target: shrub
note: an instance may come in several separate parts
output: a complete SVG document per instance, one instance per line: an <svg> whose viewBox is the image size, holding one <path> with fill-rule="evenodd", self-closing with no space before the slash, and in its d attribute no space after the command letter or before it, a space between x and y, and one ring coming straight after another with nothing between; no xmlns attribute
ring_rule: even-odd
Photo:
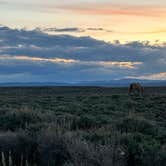
<svg viewBox="0 0 166 166"><path fill-rule="evenodd" d="M140 132L144 134L151 135L156 135L157 133L157 129L155 125L150 121L143 118L129 117L127 117L123 119L118 123L117 124L118 131L119 129L122 132Z"/></svg>

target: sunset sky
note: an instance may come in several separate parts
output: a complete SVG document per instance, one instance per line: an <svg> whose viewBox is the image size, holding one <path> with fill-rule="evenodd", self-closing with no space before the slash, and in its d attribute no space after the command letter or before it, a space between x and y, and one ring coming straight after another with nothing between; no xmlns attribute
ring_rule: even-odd
<svg viewBox="0 0 166 166"><path fill-rule="evenodd" d="M49 0L45 1L39 0L0 0L0 65L0 82L30 81L58 81L69 82L87 80L106 80L128 78L157 79L166 79L166 4L166 0L141 0L137 1L129 0L62 0Z"/></svg>
<svg viewBox="0 0 166 166"><path fill-rule="evenodd" d="M74 31L69 33L79 36L82 35L89 35L94 37L98 39L102 39L108 41L118 40L122 41L143 40L148 40L152 41L159 40L164 41L166 33L166 0L141 0L137 1L129 0L101 0L103 1L95 0L63 0L59 1L51 0L44 1L38 0L31 0L27 1L21 0L1 0L0 8L1 20L1 24L8 25L8 26L22 28L22 27L31 28L37 27L44 28L72 28L89 29L89 30L77 32L76 35Z"/></svg>

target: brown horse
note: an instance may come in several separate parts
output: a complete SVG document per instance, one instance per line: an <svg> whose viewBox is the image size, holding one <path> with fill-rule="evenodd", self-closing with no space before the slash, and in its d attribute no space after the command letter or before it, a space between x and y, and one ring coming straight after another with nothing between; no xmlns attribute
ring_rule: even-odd
<svg viewBox="0 0 166 166"><path fill-rule="evenodd" d="M129 95L133 94L136 95L141 95L142 97L144 90L144 89L141 85L140 83L131 83L129 89Z"/></svg>

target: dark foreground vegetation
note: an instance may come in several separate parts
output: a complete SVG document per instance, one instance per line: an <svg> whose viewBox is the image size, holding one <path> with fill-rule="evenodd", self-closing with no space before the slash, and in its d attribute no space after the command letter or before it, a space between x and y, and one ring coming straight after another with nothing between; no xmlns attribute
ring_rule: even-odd
<svg viewBox="0 0 166 166"><path fill-rule="evenodd" d="M69 88L65 87L53 88L0 88L0 166L73 166L166 166L166 88L145 88L145 92L143 97L134 96L128 97L126 88L113 89L109 88L81 87Z"/></svg>

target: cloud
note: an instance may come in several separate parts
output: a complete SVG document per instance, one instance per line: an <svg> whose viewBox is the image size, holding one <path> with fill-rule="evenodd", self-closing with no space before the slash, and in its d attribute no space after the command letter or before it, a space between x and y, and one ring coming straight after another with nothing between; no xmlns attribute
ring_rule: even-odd
<svg viewBox="0 0 166 166"><path fill-rule="evenodd" d="M23 55L19 56L10 56L6 55L8 56L0 56L0 60L15 60L28 61L32 61L36 62L34 61L45 62L60 63L72 63L76 62L75 60L71 59L54 58L50 59L52 58L44 58L36 57L22 56Z"/></svg>
<svg viewBox="0 0 166 166"><path fill-rule="evenodd" d="M49 63L68 64L77 64L86 65L103 66L109 68L115 67L124 68L136 68L136 66L142 64L142 62L126 62L110 61L83 61L71 59L54 58L48 58L34 57L24 56L26 55L17 56L1 55L0 58L1 62L5 63L3 62L7 61L9 64L9 61L13 62L13 60L18 61L24 62L27 61L33 62L46 63L51 62Z"/></svg>
<svg viewBox="0 0 166 166"><path fill-rule="evenodd" d="M95 27L85 28L71 27L62 28L58 28L54 27L56 28L50 28L40 29L39 27L39 30L46 32L52 32L63 33L67 32L72 33L70 32L80 33L90 31L106 32L115 32L112 30L101 28L93 28Z"/></svg>
<svg viewBox="0 0 166 166"><path fill-rule="evenodd" d="M166 72L160 72L162 73L158 73L147 75L136 77L127 77L130 78L143 79L147 80L145 79L150 80L166 80Z"/></svg>
<svg viewBox="0 0 166 166"><path fill-rule="evenodd" d="M166 29L162 28L164 29L157 29L146 31L131 32L125 31L118 31L110 29L100 28L101 27L97 28L92 27L86 28L71 27L59 28L54 27L52 28L46 28L40 29L42 28L36 28L37 30L45 32L51 32L62 33L60 34L65 33L82 33L90 31L95 32L97 31L98 32L116 33L121 34L131 34L133 35L138 34L136 35L141 34L148 34L146 35L150 34L148 35L155 34L162 34L166 33Z"/></svg>
<svg viewBox="0 0 166 166"><path fill-rule="evenodd" d="M0 4L3 5L4 4L6 4L9 3L4 0L0 0Z"/></svg>
<svg viewBox="0 0 166 166"><path fill-rule="evenodd" d="M87 30L94 31L102 31L106 29L101 28L87 28Z"/></svg>
<svg viewBox="0 0 166 166"><path fill-rule="evenodd" d="M115 32L112 30L101 28L88 28L85 30L90 31L98 31L111 32Z"/></svg>
<svg viewBox="0 0 166 166"><path fill-rule="evenodd" d="M48 28L44 29L44 31L49 32L84 32L84 30L79 28L73 27L69 28Z"/></svg>
<svg viewBox="0 0 166 166"><path fill-rule="evenodd" d="M136 68L137 65L141 65L143 63L141 62L119 62L113 61L115 62L109 61L105 61L107 62L98 62L101 64L105 66L112 66L113 65L118 66L124 68Z"/></svg>
<svg viewBox="0 0 166 166"><path fill-rule="evenodd" d="M68 5L60 6L59 8L63 10L66 10L72 12L81 14L96 15L119 15L136 16L153 17L163 17L163 19L166 15L166 6L154 5L122 5L112 4L108 3L110 4L91 5L89 3L87 7L87 5Z"/></svg>
<svg viewBox="0 0 166 166"><path fill-rule="evenodd" d="M101 2L91 1L93 2L86 1L82 1L78 2L74 0L69 2L70 1L59 1L61 2L49 0L49 2L36 0L35 1L31 1L9 0L1 0L0 3L2 4L6 4L11 7L15 9L19 7L24 7L24 9L29 11L30 10L37 12L58 13L70 12L79 14L96 15L119 15L130 16L134 16L141 17L139 16L148 17L157 17L162 18L164 19L166 15L166 7L165 2L161 3L152 3L154 2L149 3L145 2L145 3L140 2L136 3L132 3L132 2L127 3L123 2L124 3L111 2L106 1Z"/></svg>
<svg viewBox="0 0 166 166"><path fill-rule="evenodd" d="M141 42L137 41L123 44L119 42L113 43L109 43L91 38L92 37L78 37L67 35L51 35L43 32L37 29L33 30L17 29L13 29L4 26L0 26L0 82L5 81L23 81L24 76L29 82L34 81L44 81L67 82L85 80L103 80L120 79L128 77L133 78L143 78L145 77L149 79L165 79L165 74L161 74L166 72L166 45L158 46L159 45L153 46L148 42Z"/></svg>

